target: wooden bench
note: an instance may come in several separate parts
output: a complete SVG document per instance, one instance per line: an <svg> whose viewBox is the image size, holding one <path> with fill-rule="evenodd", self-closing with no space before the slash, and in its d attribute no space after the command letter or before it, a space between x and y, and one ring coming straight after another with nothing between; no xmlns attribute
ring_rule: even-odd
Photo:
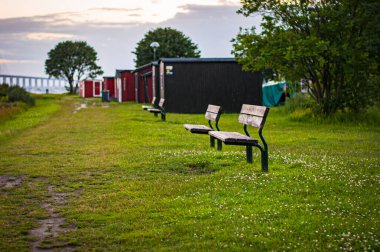
<svg viewBox="0 0 380 252"><path fill-rule="evenodd" d="M156 97L153 97L151 104L153 104L151 106L145 105L142 106L142 109L147 110L152 108L156 108Z"/></svg>
<svg viewBox="0 0 380 252"><path fill-rule="evenodd" d="M213 105L209 104L205 114L205 118L209 120L208 121L209 127L204 125L186 124L184 124L185 129L190 131L191 133L200 134L207 134L211 131L215 130L212 124L212 121L214 121L216 130L220 131L218 124L218 123L221 113L222 110L220 106ZM215 146L215 138L211 136L210 137L210 146L213 147Z"/></svg>
<svg viewBox="0 0 380 252"><path fill-rule="evenodd" d="M166 113L164 107L165 101L166 100L161 98L156 108L148 108L147 111L151 112L152 114L153 112L156 117L159 114L161 114L161 118L164 122L166 119Z"/></svg>
<svg viewBox="0 0 380 252"><path fill-rule="evenodd" d="M262 170L267 173L268 169L268 147L262 132L265 123L269 108L261 106L243 104L241 111L239 115L238 122L244 124L244 129L245 135L240 133L235 132L215 131L209 131L209 135L217 139L218 150L222 150L222 142L228 145L241 145L246 146L246 157L248 163L252 163L252 147L256 147L260 149L261 153L261 158ZM247 126L249 125L258 128L258 134L261 140L262 144L260 144L258 140L251 137L248 131Z"/></svg>

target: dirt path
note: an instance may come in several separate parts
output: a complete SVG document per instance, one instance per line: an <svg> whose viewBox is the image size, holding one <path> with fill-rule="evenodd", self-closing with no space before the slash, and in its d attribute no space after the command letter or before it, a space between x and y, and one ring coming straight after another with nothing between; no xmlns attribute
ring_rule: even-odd
<svg viewBox="0 0 380 252"><path fill-rule="evenodd" d="M0 176L0 188L11 188L16 187L22 184L24 176L11 176L3 175L5 176Z"/></svg>
<svg viewBox="0 0 380 252"><path fill-rule="evenodd" d="M54 192L55 186L48 186L49 198L49 203L43 203L42 206L48 213L48 217L39 221L40 226L30 231L29 235L36 240L31 243L32 247L32 251L56 251L59 247L59 251L71 251L75 248L74 246L66 245L64 241L57 239L61 233L68 232L73 230L77 227L71 225L67 226L65 222L65 218L62 217L57 210L61 207L65 205L67 201L66 198L69 195L66 193L60 193Z"/></svg>
<svg viewBox="0 0 380 252"><path fill-rule="evenodd" d="M106 128L117 124L119 118L113 109L116 105L77 99L62 102L62 109L54 114L46 121L37 125L36 127L28 128L0 146L0 221L1 225L0 234L0 251L69 251L78 250L82 246L80 237L75 236L82 231L70 223L76 223L76 219L70 219L64 212L70 213L79 206L76 204L86 192L88 183L94 184L99 183L92 175L83 178L83 174L103 174L106 167L113 167L113 158L117 155L121 156L123 151L115 147L115 143L119 138L113 134L105 133Z"/></svg>

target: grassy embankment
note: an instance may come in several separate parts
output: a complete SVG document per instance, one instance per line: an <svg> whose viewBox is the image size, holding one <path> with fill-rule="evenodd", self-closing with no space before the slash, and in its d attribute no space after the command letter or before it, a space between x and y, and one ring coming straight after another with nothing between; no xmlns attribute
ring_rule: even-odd
<svg viewBox="0 0 380 252"><path fill-rule="evenodd" d="M269 144L269 174L261 173L258 152L254 157L254 164L246 164L244 147L224 145L222 153L210 148L208 136L194 135L184 130L182 123L206 123L202 115L168 114L166 123L142 110L138 104L121 104L111 103L109 107L102 107L98 101L87 99L88 107L74 112L83 100L78 98L38 100L36 107L0 122L0 176L19 182L0 187L0 251L28 251L38 238L30 236L31 230L38 228L43 220L52 217L46 204L53 206L55 216L65 218L63 226L70 227L69 231L43 237L37 247L46 248L63 247L80 251L170 250L174 251L247 250L263 251L268 250L328 251L333 250L380 250L380 152L379 125L331 124L292 121L277 108L270 111L264 132ZM220 123L222 130L242 131L241 125L237 123L237 114L223 114ZM65 202L54 199L57 195L65 198Z"/></svg>

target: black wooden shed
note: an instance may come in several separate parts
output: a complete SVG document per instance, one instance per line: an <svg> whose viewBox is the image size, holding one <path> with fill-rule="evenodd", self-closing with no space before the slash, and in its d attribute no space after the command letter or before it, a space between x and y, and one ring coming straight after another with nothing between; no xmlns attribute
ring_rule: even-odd
<svg viewBox="0 0 380 252"><path fill-rule="evenodd" d="M248 104L261 105L262 101L262 75L258 72L247 72L242 70L242 66L236 62L235 58L163 58L159 60L159 71L160 97L165 99L165 108L167 112L182 113L204 113L208 104L213 104L222 106L224 112L239 112L241 108L242 104Z"/></svg>

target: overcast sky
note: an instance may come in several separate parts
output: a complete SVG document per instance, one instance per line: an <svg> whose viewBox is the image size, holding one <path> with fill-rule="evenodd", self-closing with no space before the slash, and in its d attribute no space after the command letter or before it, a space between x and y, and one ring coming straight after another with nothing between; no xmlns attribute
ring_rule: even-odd
<svg viewBox="0 0 380 252"><path fill-rule="evenodd" d="M240 7L239 0L97 0L0 0L0 54L0 74L24 75L29 76L45 76L44 69L44 62L47 56L47 52L59 42L67 40L85 40L98 52L99 64L103 69L106 75L114 75L116 69L135 69L133 60L135 56L132 52L145 33L152 29L159 27L172 27L182 32L198 45L201 52L201 57L232 57L231 53L232 47L231 39L239 32L239 27L246 28L254 26L259 27L260 17L245 17L236 13Z"/></svg>

